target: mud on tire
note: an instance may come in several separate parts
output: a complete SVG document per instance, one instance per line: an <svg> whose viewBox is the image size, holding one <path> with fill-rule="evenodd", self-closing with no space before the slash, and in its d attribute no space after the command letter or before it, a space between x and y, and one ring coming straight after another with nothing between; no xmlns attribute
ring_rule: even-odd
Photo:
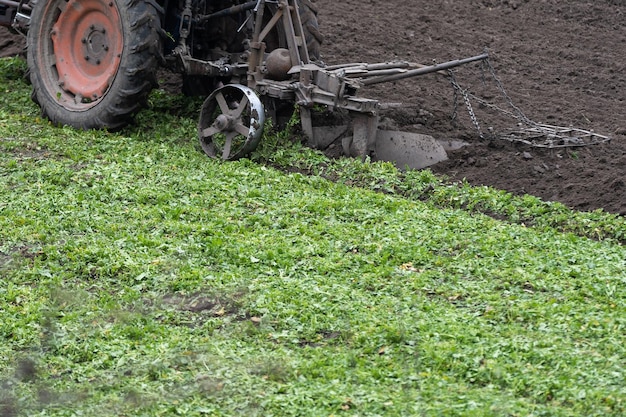
<svg viewBox="0 0 626 417"><path fill-rule="evenodd" d="M142 107L151 89L156 86L156 72L158 68L161 48L160 23L157 6L146 0L38 0L34 7L31 24L28 34L28 64L31 82L33 87L32 98L41 107L43 115L58 124L65 124L82 129L103 128L118 129L126 125L133 114Z"/></svg>

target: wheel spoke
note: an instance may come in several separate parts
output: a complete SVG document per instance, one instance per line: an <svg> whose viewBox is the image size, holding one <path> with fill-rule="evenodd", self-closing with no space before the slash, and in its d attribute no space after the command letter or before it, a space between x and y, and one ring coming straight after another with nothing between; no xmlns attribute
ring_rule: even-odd
<svg viewBox="0 0 626 417"><path fill-rule="evenodd" d="M222 92L221 91L216 94L215 98L217 102L222 113L223 114L229 114L230 110L225 98Z"/></svg>
<svg viewBox="0 0 626 417"><path fill-rule="evenodd" d="M237 123L234 130L246 138L249 136L249 127L246 126L242 123Z"/></svg>
<svg viewBox="0 0 626 417"><path fill-rule="evenodd" d="M224 160L228 160L230 156L232 144L232 142L236 135L237 135L236 132L230 132L226 137L226 139L223 150L222 155L222 159Z"/></svg>
<svg viewBox="0 0 626 417"><path fill-rule="evenodd" d="M202 134L204 138L207 138L212 136L221 131L217 128L213 126L210 126L202 131Z"/></svg>
<svg viewBox="0 0 626 417"><path fill-rule="evenodd" d="M236 119L240 117L249 104L249 100L245 94L244 94L236 109L234 111L232 115L232 117L236 118Z"/></svg>

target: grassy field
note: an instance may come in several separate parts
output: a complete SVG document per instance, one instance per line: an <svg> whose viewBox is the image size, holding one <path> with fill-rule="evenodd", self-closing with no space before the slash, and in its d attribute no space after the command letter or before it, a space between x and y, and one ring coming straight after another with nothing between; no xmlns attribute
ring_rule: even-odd
<svg viewBox="0 0 626 417"><path fill-rule="evenodd" d="M200 102L154 92L149 109L139 114L136 125L116 134L55 127L40 118L23 80L24 64L16 59L0 61L0 416L621 416L626 414L626 228L625 219L602 212L580 213L528 196L521 198L496 190L448 183L427 171L400 173L388 164L370 164L348 159L333 161L290 140L291 134L270 132L261 148L248 160L223 163L207 159L197 146L195 113Z"/></svg>

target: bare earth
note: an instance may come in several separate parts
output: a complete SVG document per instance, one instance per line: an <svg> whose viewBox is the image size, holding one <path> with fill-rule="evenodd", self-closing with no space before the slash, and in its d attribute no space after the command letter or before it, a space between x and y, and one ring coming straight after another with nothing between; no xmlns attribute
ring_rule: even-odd
<svg viewBox="0 0 626 417"><path fill-rule="evenodd" d="M573 208L586 211L600 208L626 216L626 2L622 0L469 0L465 1L441 0L419 1L395 0L318 0L320 27L326 36L322 58L327 64L405 60L427 64L478 55L488 48L491 63L512 101L533 121L594 131L612 138L610 143L577 148L542 149L498 139L481 139L469 118L461 98L456 123L451 118L454 109L453 90L445 77L436 74L364 90L361 95L403 105L388 114L395 124L405 129L429 134L439 139L462 139L470 145L449 154L450 159L433 167L434 171L458 180L465 178L470 184L491 186L518 194L532 194L551 201L559 201ZM488 94L480 87L483 75L473 63L457 70L457 79L462 86L495 102L502 96L497 88ZM483 132L515 126L517 120L501 118L473 103ZM23 46L21 39L0 27L0 56L19 54ZM487 73L484 77L488 86L496 85ZM497 104L502 108L509 104L506 100Z"/></svg>

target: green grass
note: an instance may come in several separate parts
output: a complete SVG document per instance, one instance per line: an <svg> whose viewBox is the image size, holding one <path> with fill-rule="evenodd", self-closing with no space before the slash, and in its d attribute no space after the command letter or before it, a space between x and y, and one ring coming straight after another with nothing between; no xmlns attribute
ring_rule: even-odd
<svg viewBox="0 0 626 417"><path fill-rule="evenodd" d="M24 69L21 61L0 59L0 303L0 414L32 416L441 416L620 416L626 414L626 260L624 219L603 212L579 213L530 197L518 198L496 190L449 184L427 171L400 173L388 164L370 164L348 159L332 161L295 143L284 133L271 133L250 160L222 163L205 158L196 143L195 101L154 93L151 108L139 114L137 124L117 134L55 127L40 119L22 77ZM289 173L289 167L314 174Z"/></svg>

